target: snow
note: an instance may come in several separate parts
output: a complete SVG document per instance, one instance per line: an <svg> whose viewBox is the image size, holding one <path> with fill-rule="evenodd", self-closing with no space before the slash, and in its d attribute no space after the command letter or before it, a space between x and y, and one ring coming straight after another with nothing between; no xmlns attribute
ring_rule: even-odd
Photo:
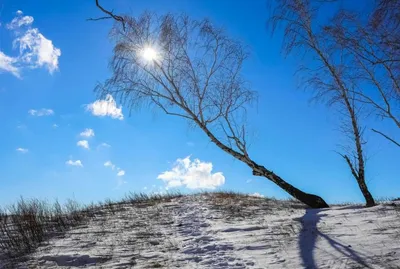
<svg viewBox="0 0 400 269"><path fill-rule="evenodd" d="M71 268L78 267L101 268L291 268L400 268L400 204L382 204L372 208L365 208L357 206L337 206L327 209L306 209L292 201L278 201L249 196L234 198L217 198L210 195L191 195L177 198L164 202L151 205L141 204L136 205L122 204L111 210L104 208L96 212L96 216L87 223L67 232L63 236L51 239L40 247L14 268Z"/></svg>

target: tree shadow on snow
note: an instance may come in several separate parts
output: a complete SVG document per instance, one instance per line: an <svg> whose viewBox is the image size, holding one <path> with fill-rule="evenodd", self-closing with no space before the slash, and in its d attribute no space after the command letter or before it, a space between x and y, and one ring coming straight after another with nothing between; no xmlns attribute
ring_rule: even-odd
<svg viewBox="0 0 400 269"><path fill-rule="evenodd" d="M332 238L318 230L318 222L327 214L318 214L324 211L324 209L307 209L305 215L297 220L301 223L302 227L301 231L299 235L299 245L300 253L302 260L304 268L311 269L317 269L318 267L315 260L313 251L316 247L316 243L319 237L327 240L331 247L333 247L337 252L351 260L356 262L365 268L371 268L356 251L352 249L352 247L348 245L344 245Z"/></svg>

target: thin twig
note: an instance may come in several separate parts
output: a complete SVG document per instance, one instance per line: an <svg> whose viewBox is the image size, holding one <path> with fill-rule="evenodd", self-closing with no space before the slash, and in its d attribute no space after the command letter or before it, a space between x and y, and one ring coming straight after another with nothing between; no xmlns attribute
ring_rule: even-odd
<svg viewBox="0 0 400 269"><path fill-rule="evenodd" d="M112 12L114 11L109 11L104 8L99 4L99 0L95 0L96 4L96 5L100 10L108 15L108 16L101 17L97 18L90 18L86 20L91 21L96 21L106 19L113 19L117 21L121 22L124 32L125 30L125 21L123 17L118 15L116 15Z"/></svg>
<svg viewBox="0 0 400 269"><path fill-rule="evenodd" d="M400 147L400 143L399 143L393 139L381 132L377 130L373 129L371 129L372 131L381 135L396 145Z"/></svg>

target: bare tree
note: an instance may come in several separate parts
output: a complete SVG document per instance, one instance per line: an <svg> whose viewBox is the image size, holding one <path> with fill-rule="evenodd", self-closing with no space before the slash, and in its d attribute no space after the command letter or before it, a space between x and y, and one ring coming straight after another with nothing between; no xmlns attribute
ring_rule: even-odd
<svg viewBox="0 0 400 269"><path fill-rule="evenodd" d="M98 85L97 90L101 95L111 94L132 107L143 106L148 107L153 106L163 111L167 114L183 118L199 127L215 145L252 169L253 175L265 177L276 184L295 198L314 208L321 208L328 207L327 203L318 196L303 192L287 182L275 173L254 161L250 156L248 150L246 119L246 108L256 97L241 74L242 65L248 56L247 51L241 43L228 37L222 29L216 27L208 20L195 20L183 15L172 15L158 16L146 13L136 19L129 16L123 16L123 24L117 20L111 32L111 37L115 44L113 57L110 63L112 73L111 77L102 84Z"/></svg>
<svg viewBox="0 0 400 269"><path fill-rule="evenodd" d="M400 129L400 2L391 0L380 0L376 2L373 10L366 21L365 15L358 12L344 9L340 9L334 17L331 23L324 27L325 34L330 37L346 51L347 63L352 66L351 79L355 81L353 91L358 102L365 104L380 117L390 121L396 125ZM371 130L381 135L396 145L400 147L400 144L387 135L375 129Z"/></svg>
<svg viewBox="0 0 400 269"><path fill-rule="evenodd" d="M342 129L351 142L348 146L344 146L344 151L339 153L347 163L353 176L357 182L360 189L366 201L366 206L374 206L375 202L365 183L365 159L363 149L365 142L363 138L363 131L364 129L360 123L360 117L361 107L354 90L357 86L356 82L351 76L351 67L347 61L347 55L341 44L337 44L335 40L326 35L323 26L318 27L315 18L320 4L324 1L296 0L277 0L274 7L270 21L270 25L273 33L279 24L284 25L284 42L283 46L284 52L287 55L294 51L301 52L305 54L310 53L315 60L299 68L305 78L304 83L316 93L315 97L319 100L327 100L329 105L335 105L342 117Z"/></svg>

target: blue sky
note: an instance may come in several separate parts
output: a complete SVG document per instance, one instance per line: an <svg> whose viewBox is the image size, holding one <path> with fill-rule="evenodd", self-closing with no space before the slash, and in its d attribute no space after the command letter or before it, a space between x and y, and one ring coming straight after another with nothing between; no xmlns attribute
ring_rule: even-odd
<svg viewBox="0 0 400 269"><path fill-rule="evenodd" d="M86 202L102 200L107 197L117 198L129 191L165 191L166 184L158 177L168 170L187 178L199 174L201 179L194 179L179 188L185 191L198 187L210 186L283 198L288 196L266 179L252 176L250 169L218 149L199 130L190 128L184 120L166 115L154 110L131 111L110 99L113 108L105 117L100 103L93 91L97 82L103 81L109 76L108 61L112 52L112 46L107 37L112 21L88 22L86 18L102 16L92 1L33 1L5 0L0 5L0 120L2 127L0 134L0 205L11 203L21 196L64 200L70 197ZM335 152L342 139L337 127L337 115L327 107L309 102L310 93L297 90L295 73L298 61L294 58L284 58L281 53L281 33L271 37L266 28L268 11L265 0L243 1L185 1L181 0L169 1L167 6L163 0L131 1L104 1L103 5L118 12L130 12L135 16L146 10L158 12L184 12L196 18L208 17L215 23L224 27L230 35L241 40L250 46L252 53L244 68L244 75L260 95L258 105L249 115L249 124L252 131L250 154L257 161L301 189L320 195L329 202L348 201L362 201L362 196L345 163ZM399 197L400 186L398 161L400 153L395 147L375 135L367 133L367 182L375 197ZM395 127L370 117L363 121L378 127L390 134L395 134Z"/></svg>

